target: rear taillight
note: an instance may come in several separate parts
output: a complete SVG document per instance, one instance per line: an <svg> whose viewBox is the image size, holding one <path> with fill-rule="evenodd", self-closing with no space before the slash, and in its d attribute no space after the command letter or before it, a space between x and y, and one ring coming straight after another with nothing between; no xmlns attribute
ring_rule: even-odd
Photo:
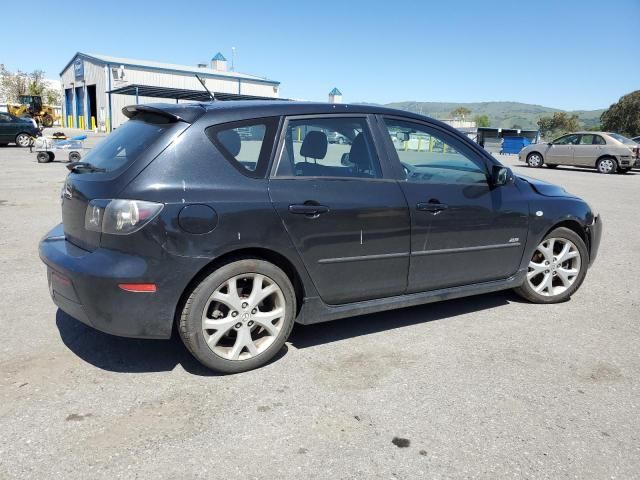
<svg viewBox="0 0 640 480"><path fill-rule="evenodd" d="M117 199L109 200L97 199L91 201L88 206L85 215L85 227L87 230L99 232L107 234L124 235L138 231L158 215L163 208L163 204L145 201Z"/></svg>

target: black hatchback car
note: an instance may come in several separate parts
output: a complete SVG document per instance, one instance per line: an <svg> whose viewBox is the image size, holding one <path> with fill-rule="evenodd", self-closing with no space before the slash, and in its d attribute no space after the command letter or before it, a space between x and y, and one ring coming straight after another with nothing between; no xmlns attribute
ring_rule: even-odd
<svg viewBox="0 0 640 480"><path fill-rule="evenodd" d="M254 101L172 105L157 104L125 107L129 120L106 138L79 163L72 164L62 192L62 222L41 240L40 256L47 265L50 292L55 303L67 313L92 327L115 335L145 338L170 338L174 324L188 349L205 365L221 372L238 372L263 365L281 349L296 321L305 324L511 288L527 299L541 304L567 300L579 287L596 256L601 236L601 221L588 204L557 186L515 175L477 145L444 123L414 114L371 106ZM330 144L328 135L343 135L348 141Z"/></svg>

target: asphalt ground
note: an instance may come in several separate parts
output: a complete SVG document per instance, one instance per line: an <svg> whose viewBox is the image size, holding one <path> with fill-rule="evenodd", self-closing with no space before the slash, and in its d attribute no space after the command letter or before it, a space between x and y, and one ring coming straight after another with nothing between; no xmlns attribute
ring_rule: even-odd
<svg viewBox="0 0 640 480"><path fill-rule="evenodd" d="M638 200L640 173L603 176L592 171L567 168L532 170L518 163L515 156L500 158L516 172L555 182L590 202L604 217L604 234L598 259L580 290L566 303L547 306L525 303L509 291L309 326L296 326L286 348L267 367L233 376L218 376L202 368L177 340L148 341L117 338L94 331L57 310L49 297L44 268L37 255L38 240L60 220L59 192L66 172L63 163L38 164L27 150L11 147L0 149L0 328L0 478L112 479L117 478L337 479L388 478L638 478L640 469L640 254Z"/></svg>

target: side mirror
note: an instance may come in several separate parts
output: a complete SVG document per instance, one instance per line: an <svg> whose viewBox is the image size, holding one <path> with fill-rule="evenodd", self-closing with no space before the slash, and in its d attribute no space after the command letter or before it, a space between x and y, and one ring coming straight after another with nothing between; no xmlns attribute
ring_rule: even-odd
<svg viewBox="0 0 640 480"><path fill-rule="evenodd" d="M552 142L548 142L547 144L549 147L553 146L553 143Z"/></svg>
<svg viewBox="0 0 640 480"><path fill-rule="evenodd" d="M505 185L509 183L512 177L512 173L509 168L503 166L495 165L492 167L491 178L491 183L493 187L501 186Z"/></svg>

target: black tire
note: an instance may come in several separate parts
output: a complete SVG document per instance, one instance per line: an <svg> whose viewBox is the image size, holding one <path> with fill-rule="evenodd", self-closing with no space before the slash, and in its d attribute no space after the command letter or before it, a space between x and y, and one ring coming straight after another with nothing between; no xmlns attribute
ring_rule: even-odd
<svg viewBox="0 0 640 480"><path fill-rule="evenodd" d="M285 273L278 267L267 261L256 259L243 259L226 264L219 268L202 280L194 289L186 301L178 321L178 330L184 344L197 360L210 369L224 373L237 373L254 369L264 365L280 351L290 334L294 324L296 308L296 297L292 283ZM275 340L262 352L250 358L243 360L231 360L224 358L213 351L206 342L202 327L202 316L212 294L229 280L235 276L254 273L263 275L276 284L282 292L285 304L284 322Z"/></svg>
<svg viewBox="0 0 640 480"><path fill-rule="evenodd" d="M50 156L47 152L41 151L39 152L38 152L36 157L39 164L40 163L48 163L51 161L52 161Z"/></svg>
<svg viewBox="0 0 640 480"><path fill-rule="evenodd" d="M618 166L616 159L612 157L601 157L596 163L596 167L599 173L606 174L613 174L617 172Z"/></svg>
<svg viewBox="0 0 640 480"><path fill-rule="evenodd" d="M42 119L42 125L47 128L49 128L53 126L54 120L50 115L45 115Z"/></svg>
<svg viewBox="0 0 640 480"><path fill-rule="evenodd" d="M542 155L540 153L536 152L532 152L528 154L527 159L527 165L532 168L540 168L542 167L544 163L544 159Z"/></svg>
<svg viewBox="0 0 640 480"><path fill-rule="evenodd" d="M15 138L15 143L20 147L26 148L30 145L32 141L31 136L26 133L19 133Z"/></svg>
<svg viewBox="0 0 640 480"><path fill-rule="evenodd" d="M517 294L523 298L533 303L546 304L560 303L569 299L581 285L586 275L589 262L588 250L582 238L573 231L564 227L559 227L548 233L541 241L542 244L546 239L554 238L567 239L575 245L580 255L580 269L572 285L563 292L557 295L551 296L546 296L536 292L526 278L522 285L514 289Z"/></svg>
<svg viewBox="0 0 640 480"><path fill-rule="evenodd" d="M554 169L558 167L558 165L556 164L546 164L546 166L547 168Z"/></svg>
<svg viewBox="0 0 640 480"><path fill-rule="evenodd" d="M81 156L80 153L76 152L70 152L68 158L70 162L77 162L81 160Z"/></svg>
<svg viewBox="0 0 640 480"><path fill-rule="evenodd" d="M50 160L52 163L55 159L55 154L52 152L47 152Z"/></svg>

